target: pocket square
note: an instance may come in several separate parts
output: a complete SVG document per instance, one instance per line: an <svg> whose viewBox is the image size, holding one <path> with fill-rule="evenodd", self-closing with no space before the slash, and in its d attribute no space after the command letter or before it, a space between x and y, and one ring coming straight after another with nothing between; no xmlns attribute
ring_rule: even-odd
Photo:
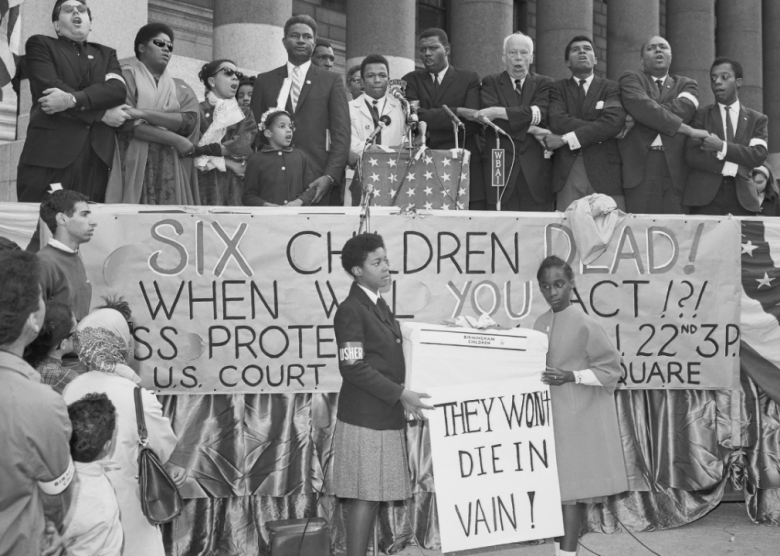
<svg viewBox="0 0 780 556"><path fill-rule="evenodd" d="M599 110L604 108L604 101L598 101L596 104L596 109Z"/></svg>

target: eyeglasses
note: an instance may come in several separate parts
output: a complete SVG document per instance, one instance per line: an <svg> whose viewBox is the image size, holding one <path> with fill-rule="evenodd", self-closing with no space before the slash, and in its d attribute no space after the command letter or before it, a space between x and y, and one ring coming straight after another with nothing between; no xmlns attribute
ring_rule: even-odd
<svg viewBox="0 0 780 556"><path fill-rule="evenodd" d="M238 79L242 79L244 77L243 73L236 70L234 70L228 67L224 67L220 69L215 73L220 73L220 72L224 73L224 75L228 77L232 77L234 74Z"/></svg>
<svg viewBox="0 0 780 556"><path fill-rule="evenodd" d="M511 50L507 52L507 55L512 58L519 58L526 59L532 54L528 51L524 51Z"/></svg>
<svg viewBox="0 0 780 556"><path fill-rule="evenodd" d="M75 11L81 14L87 13L88 9L87 5L80 4L78 5L61 5L61 11L67 14L71 14Z"/></svg>
<svg viewBox="0 0 780 556"><path fill-rule="evenodd" d="M348 82L358 84L363 82L361 81L363 81L361 77L354 77L348 80L350 81Z"/></svg>
<svg viewBox="0 0 780 556"><path fill-rule="evenodd" d="M169 52L173 52L173 50L174 46L172 42L163 40L162 39L154 38L156 39L152 39L152 43L156 46L160 48L162 48L167 47Z"/></svg>

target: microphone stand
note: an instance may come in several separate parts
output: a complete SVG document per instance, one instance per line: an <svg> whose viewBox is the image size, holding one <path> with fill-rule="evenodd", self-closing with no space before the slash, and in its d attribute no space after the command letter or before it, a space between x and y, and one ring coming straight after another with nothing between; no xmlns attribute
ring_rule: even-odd
<svg viewBox="0 0 780 556"><path fill-rule="evenodd" d="M497 195L497 199L496 210L500 212L501 210L501 200L503 191L506 186L506 179L504 186L498 188ZM496 136L496 149L499 150L501 149L500 142L500 133L494 132ZM505 165L505 159L504 162Z"/></svg>
<svg viewBox="0 0 780 556"><path fill-rule="evenodd" d="M456 153L457 153L459 149L459 145L458 134L459 128L458 124L454 121L452 123L454 136L455 138L455 147Z"/></svg>

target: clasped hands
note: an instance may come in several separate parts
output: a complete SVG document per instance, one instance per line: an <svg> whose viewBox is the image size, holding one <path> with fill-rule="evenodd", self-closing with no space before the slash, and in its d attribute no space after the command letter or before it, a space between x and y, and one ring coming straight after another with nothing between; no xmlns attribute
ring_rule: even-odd
<svg viewBox="0 0 780 556"><path fill-rule="evenodd" d="M573 371L565 371L554 367L546 366L546 368L542 375L541 379L543 383L552 386L559 386L568 382L575 382L576 379Z"/></svg>

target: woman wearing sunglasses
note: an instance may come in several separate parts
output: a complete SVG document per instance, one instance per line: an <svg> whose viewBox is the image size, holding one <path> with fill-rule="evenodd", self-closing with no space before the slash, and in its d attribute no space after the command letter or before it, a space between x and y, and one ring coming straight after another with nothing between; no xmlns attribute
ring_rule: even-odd
<svg viewBox="0 0 780 556"><path fill-rule="evenodd" d="M252 146L258 131L252 111L246 106L240 106L235 96L243 75L237 71L235 64L229 60L221 59L205 64L199 73L199 78L206 88L206 99L200 103L200 126L201 136L196 153L195 165L199 171L198 178L201 204L213 206L240 206L243 193L243 178L247 157L253 153Z"/></svg>
<svg viewBox="0 0 780 556"><path fill-rule="evenodd" d="M127 95L125 111L132 119L127 121L117 136L117 147L106 193L106 203L117 202L157 205L200 205L196 169L192 157L200 135L198 101L194 92L184 81L172 77L167 68L173 52L173 31L166 24L152 23L141 28L136 35L134 46L136 58L122 64L122 72L127 85Z"/></svg>

